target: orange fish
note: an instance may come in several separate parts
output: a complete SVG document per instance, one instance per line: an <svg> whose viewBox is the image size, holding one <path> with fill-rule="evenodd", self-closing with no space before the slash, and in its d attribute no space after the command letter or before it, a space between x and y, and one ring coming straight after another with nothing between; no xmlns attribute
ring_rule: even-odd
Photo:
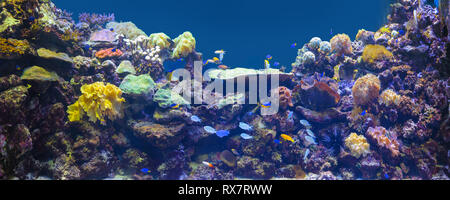
<svg viewBox="0 0 450 200"><path fill-rule="evenodd" d="M228 66L224 65L220 65L217 67L224 70L228 69Z"/></svg>
<svg viewBox="0 0 450 200"><path fill-rule="evenodd" d="M215 168L211 163L204 161L202 163L207 166L211 168Z"/></svg>

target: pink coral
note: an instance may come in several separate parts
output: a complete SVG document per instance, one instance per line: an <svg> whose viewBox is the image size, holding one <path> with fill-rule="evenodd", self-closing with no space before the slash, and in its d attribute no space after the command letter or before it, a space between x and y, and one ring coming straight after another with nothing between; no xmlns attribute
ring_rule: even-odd
<svg viewBox="0 0 450 200"><path fill-rule="evenodd" d="M369 127L369 128L366 133L366 135L376 143L379 147L387 149L390 151L392 156L394 157L398 156L400 152L399 149L400 145L396 139L395 135L389 134L387 130L383 127L374 127L376 128ZM387 136L390 135L390 137Z"/></svg>

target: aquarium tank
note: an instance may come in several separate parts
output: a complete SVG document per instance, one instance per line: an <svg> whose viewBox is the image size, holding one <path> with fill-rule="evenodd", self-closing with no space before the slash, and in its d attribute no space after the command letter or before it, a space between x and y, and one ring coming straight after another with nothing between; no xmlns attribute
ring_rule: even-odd
<svg viewBox="0 0 450 200"><path fill-rule="evenodd" d="M449 0L348 0L296 1L240 0L218 1L192 0L188 1L50 0L0 0L0 180L448 180L450 173L450 119L449 115L450 89Z"/></svg>

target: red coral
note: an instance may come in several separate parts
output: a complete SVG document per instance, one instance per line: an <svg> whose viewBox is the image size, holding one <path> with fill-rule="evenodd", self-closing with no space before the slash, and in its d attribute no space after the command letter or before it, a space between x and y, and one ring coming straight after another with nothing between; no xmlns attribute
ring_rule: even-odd
<svg viewBox="0 0 450 200"><path fill-rule="evenodd" d="M94 55L98 58L103 59L107 57L109 58L112 57L118 57L123 55L123 52L121 50L114 48L110 48L108 49L104 49L99 51Z"/></svg>
<svg viewBox="0 0 450 200"><path fill-rule="evenodd" d="M278 89L279 93L280 105L284 110L285 108L286 110L287 106L293 107L292 98L292 91L285 87L279 87Z"/></svg>

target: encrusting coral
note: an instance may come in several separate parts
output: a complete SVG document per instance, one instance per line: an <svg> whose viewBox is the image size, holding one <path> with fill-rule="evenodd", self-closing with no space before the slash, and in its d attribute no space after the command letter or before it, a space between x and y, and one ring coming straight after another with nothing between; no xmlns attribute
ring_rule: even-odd
<svg viewBox="0 0 450 200"><path fill-rule="evenodd" d="M379 61L388 60L393 58L393 54L389 51L383 46L379 45L372 45L368 44L364 49L362 56L362 60L367 63L373 63L377 61Z"/></svg>
<svg viewBox="0 0 450 200"><path fill-rule="evenodd" d="M83 85L81 88L82 95L79 97L78 101L68 107L67 113L70 115L68 117L70 122L80 121L85 113L89 118L89 120L95 123L98 119L102 124L106 123L105 117L111 120L115 120L117 118L121 118L123 114L122 107L122 103L125 102L125 99L121 97L122 92L119 88L107 82L106 86L103 82L97 82L92 84L87 85Z"/></svg>

